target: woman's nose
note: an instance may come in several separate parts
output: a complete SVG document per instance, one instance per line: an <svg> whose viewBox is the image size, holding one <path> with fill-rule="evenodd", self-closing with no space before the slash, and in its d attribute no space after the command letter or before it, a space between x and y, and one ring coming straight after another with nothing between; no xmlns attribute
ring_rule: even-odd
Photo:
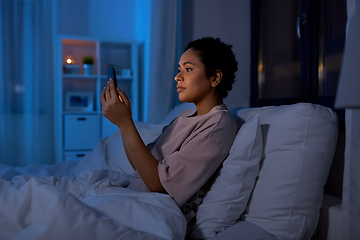
<svg viewBox="0 0 360 240"><path fill-rule="evenodd" d="M177 82L182 80L181 72L179 72L174 78L176 82L177 80Z"/></svg>

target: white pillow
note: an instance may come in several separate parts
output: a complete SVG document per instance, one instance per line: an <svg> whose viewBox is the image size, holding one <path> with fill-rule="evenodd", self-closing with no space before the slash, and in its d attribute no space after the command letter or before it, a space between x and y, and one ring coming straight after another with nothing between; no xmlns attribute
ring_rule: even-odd
<svg viewBox="0 0 360 240"><path fill-rule="evenodd" d="M257 118L243 124L236 136L228 157L224 162L220 174L203 200L202 204L199 206L196 218L196 222L192 231L191 239L195 239L212 238L216 236L216 233L221 231L227 227L233 225L245 209L255 183L259 170L259 165L262 154L262 138L261 129Z"/></svg>
<svg viewBox="0 0 360 240"><path fill-rule="evenodd" d="M308 103L297 103L299 104L256 108L242 109L237 112L237 117L247 122L257 117L262 128L264 147L264 156L257 181L250 200L242 219L257 225L280 239L310 239L314 232L317 225L319 210L322 202L323 188L326 182L337 142L337 116L330 108Z"/></svg>
<svg viewBox="0 0 360 240"><path fill-rule="evenodd" d="M122 171L129 174L133 174L134 170L128 160L124 149L120 131L117 132L110 136L105 140L106 152L107 155L105 157L108 161L106 164L110 166L110 168L116 171ZM160 135L165 124L156 124L144 123L136 120L135 124L138 131L146 146L149 142L150 143L156 139Z"/></svg>

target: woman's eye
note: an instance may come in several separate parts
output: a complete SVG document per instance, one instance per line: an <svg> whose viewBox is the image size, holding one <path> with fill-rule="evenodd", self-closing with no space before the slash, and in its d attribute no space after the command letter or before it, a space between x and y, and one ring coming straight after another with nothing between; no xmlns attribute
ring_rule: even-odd
<svg viewBox="0 0 360 240"><path fill-rule="evenodd" d="M188 72L192 70L192 68L186 68L187 73Z"/></svg>

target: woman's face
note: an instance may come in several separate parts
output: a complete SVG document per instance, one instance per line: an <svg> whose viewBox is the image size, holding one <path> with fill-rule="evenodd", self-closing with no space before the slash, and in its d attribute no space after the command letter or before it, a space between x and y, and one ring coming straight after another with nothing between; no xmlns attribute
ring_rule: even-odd
<svg viewBox="0 0 360 240"><path fill-rule="evenodd" d="M178 64L179 72L175 77L175 81L177 81L177 91L179 94L179 100L183 102L190 102L196 104L211 96L214 89L211 85L211 78L207 78L205 72L205 67L203 63L199 59L196 51L190 48L182 54Z"/></svg>

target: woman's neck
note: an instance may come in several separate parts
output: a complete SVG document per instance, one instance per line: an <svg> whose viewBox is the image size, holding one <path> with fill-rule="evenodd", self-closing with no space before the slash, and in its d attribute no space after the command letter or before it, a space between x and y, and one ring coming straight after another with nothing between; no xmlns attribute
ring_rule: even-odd
<svg viewBox="0 0 360 240"><path fill-rule="evenodd" d="M214 107L223 104L223 102L221 98L219 96L218 98L214 98L213 101L200 102L200 103L195 104L196 106L197 114L195 115L202 115L208 113Z"/></svg>

